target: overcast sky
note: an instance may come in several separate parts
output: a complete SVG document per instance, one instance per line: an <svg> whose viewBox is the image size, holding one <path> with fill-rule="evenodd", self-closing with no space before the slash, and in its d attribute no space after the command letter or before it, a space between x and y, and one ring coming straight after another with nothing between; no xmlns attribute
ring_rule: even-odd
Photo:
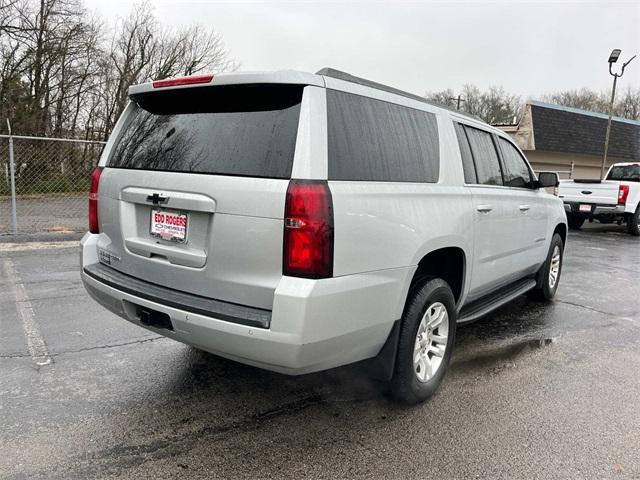
<svg viewBox="0 0 640 480"><path fill-rule="evenodd" d="M245 70L297 69L314 72L323 67L329 66L419 94L449 87L457 91L464 83L472 83L482 88L502 84L508 91L534 99L547 92L585 87L601 90L612 88L606 62L612 48L622 48L623 60L640 51L640 1L595 1L429 2L380 1L376 2L291 2L228 2L168 0L156 0L151 2L159 19L165 24L177 26L199 23L211 26L223 35L227 47ZM86 0L86 6L111 22L126 15L132 2L123 0ZM620 85L640 87L640 57L627 68Z"/></svg>

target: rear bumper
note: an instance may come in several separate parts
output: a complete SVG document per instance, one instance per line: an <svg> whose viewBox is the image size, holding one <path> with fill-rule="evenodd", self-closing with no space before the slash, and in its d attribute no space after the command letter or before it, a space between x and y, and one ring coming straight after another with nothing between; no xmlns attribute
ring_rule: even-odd
<svg viewBox="0 0 640 480"><path fill-rule="evenodd" d="M585 202L564 202L565 213L580 214L586 216L609 214L625 214L625 205L619 205L593 204ZM591 205L591 212L584 212L579 210L580 205Z"/></svg>
<svg viewBox="0 0 640 480"><path fill-rule="evenodd" d="M109 281L89 273L100 269L95 246L98 235L86 234L82 241L81 276L88 293L99 303L112 312L133 323L170 338L239 362L286 374L297 375L336 367L376 356L386 341L395 320L400 319L403 303L398 300L406 296L404 289L413 274L414 268L397 269L319 280L282 277L274 295L273 310L269 312L262 310L258 313L271 316L268 326L255 324L247 325L222 315L218 304L209 305L203 310L196 310L176 293L168 300L161 295L150 296L149 291L131 284L121 285L113 278ZM140 307L168 314L174 330L158 329L141 324L137 312ZM251 307L235 306L237 310L221 312L237 317L243 313L257 311Z"/></svg>
<svg viewBox="0 0 640 480"><path fill-rule="evenodd" d="M129 293L137 297L184 310L188 312L216 318L234 323L261 328L269 328L271 317L271 311L205 298L197 295L180 292L135 278L117 271L100 263L84 266L83 273L100 283L104 284L124 293Z"/></svg>

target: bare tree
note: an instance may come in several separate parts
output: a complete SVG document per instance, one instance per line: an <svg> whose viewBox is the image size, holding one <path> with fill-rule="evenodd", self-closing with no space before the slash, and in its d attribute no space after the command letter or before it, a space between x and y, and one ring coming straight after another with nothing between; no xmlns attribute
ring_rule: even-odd
<svg viewBox="0 0 640 480"><path fill-rule="evenodd" d="M519 118L523 103L520 97L506 92L503 87L490 87L487 91L482 91L472 84L465 84L460 91L462 99L461 110L465 112L476 116L491 124L510 124ZM610 104L609 91L598 92L585 88L563 91L545 95L541 98L546 102L595 112L608 113ZM634 120L640 119L640 88L629 87L619 94L614 105L614 115ZM428 92L425 96L428 100L436 102L452 108L456 107L456 96L451 88L436 92Z"/></svg>
<svg viewBox="0 0 640 480"><path fill-rule="evenodd" d="M577 90L573 90L558 92L544 96L543 99L547 102L600 113L608 113L610 106L610 92L606 91L597 92L586 88ZM613 111L614 115L636 120L640 118L640 88L628 87L623 93L618 95L614 104Z"/></svg>
<svg viewBox="0 0 640 480"><path fill-rule="evenodd" d="M471 84L465 84L460 93L461 97L460 110L483 119L486 122L495 124L502 123L512 123L519 114L522 104L520 97L508 93L501 87L491 87L485 92L480 91L479 88ZM451 89L448 89L438 92L427 93L426 99L454 108L457 106L457 97Z"/></svg>
<svg viewBox="0 0 640 480"><path fill-rule="evenodd" d="M603 112L608 111L609 100L606 95L586 88L564 91L543 95L544 100L551 103L585 110Z"/></svg>
<svg viewBox="0 0 640 480"><path fill-rule="evenodd" d="M620 97L615 107L616 114L625 118L636 120L640 120L640 88L636 88L628 87Z"/></svg>
<svg viewBox="0 0 640 480"><path fill-rule="evenodd" d="M162 79L174 75L192 75L205 70L216 72L236 69L235 62L231 59L220 34L213 31L204 29L201 25L194 25L177 31L167 31L161 35L160 40L153 63L153 70L149 76L155 79Z"/></svg>
<svg viewBox="0 0 640 480"><path fill-rule="evenodd" d="M216 72L236 68L226 48L220 35L211 29L196 25L173 30L161 27L147 2L135 5L129 15L119 21L111 31L99 20L88 15L81 0L0 0L0 117L12 119L16 132L63 135L81 135L87 138L106 138L127 103L129 85L159 78L192 74L205 70Z"/></svg>
<svg viewBox="0 0 640 480"><path fill-rule="evenodd" d="M521 110L522 104L520 97L506 92L502 87L497 87L493 86L487 91L482 94L481 99L482 112L479 116L491 124L510 124L516 122Z"/></svg>
<svg viewBox="0 0 640 480"><path fill-rule="evenodd" d="M126 104L129 86L142 80L156 54L155 49L159 48L157 42L154 41L154 34L157 30L157 22L146 4L138 4L127 19L122 20L117 29L108 54L108 59L105 64L107 81L103 88L114 90L106 93L109 98L108 102L105 106L105 134L111 131L116 120L123 110Z"/></svg>
<svg viewBox="0 0 640 480"><path fill-rule="evenodd" d="M192 75L205 70L212 72L233 71L237 69L239 65L231 56L224 43L222 35L212 30L208 30L200 25L193 25L177 33L177 37L182 45L183 55L183 61L181 67L181 73L184 75Z"/></svg>
<svg viewBox="0 0 640 480"><path fill-rule="evenodd" d="M0 54L2 58L0 73L0 104L9 106L1 109L4 116L10 117L22 132L44 132L59 131L65 118L68 101L77 95L78 74L87 64L87 33L92 27L86 24L84 10L78 0L42 0L38 3L17 0L7 7L11 12L2 16L11 19L11 28L5 28L6 34L0 38Z"/></svg>
<svg viewBox="0 0 640 480"><path fill-rule="evenodd" d="M133 84L180 75L190 75L206 70L213 73L236 69L236 64L226 49L220 34L199 25L195 25L177 30L163 29L153 15L147 3L141 3L134 7L131 14L118 25L109 50L107 62L103 65L105 82L103 86L104 102L104 135L108 134L126 105L129 86Z"/></svg>
<svg viewBox="0 0 640 480"><path fill-rule="evenodd" d="M462 110L472 115L482 118L483 109L482 102L482 94L478 87L474 85L470 84L465 84L461 91L461 95L464 100L462 104Z"/></svg>
<svg viewBox="0 0 640 480"><path fill-rule="evenodd" d="M444 90L435 92L428 92L425 96L428 100L450 108L456 108L457 104L456 96L453 90L449 88Z"/></svg>
<svg viewBox="0 0 640 480"><path fill-rule="evenodd" d="M18 13L20 10L21 4L25 2L22 0L0 0L0 35L4 34L9 35L14 32L20 31L21 28L18 19Z"/></svg>

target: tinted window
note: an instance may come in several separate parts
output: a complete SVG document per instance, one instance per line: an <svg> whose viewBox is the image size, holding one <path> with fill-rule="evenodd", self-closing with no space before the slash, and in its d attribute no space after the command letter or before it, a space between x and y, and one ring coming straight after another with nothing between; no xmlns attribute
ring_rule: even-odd
<svg viewBox="0 0 640 480"><path fill-rule="evenodd" d="M457 138L461 154L464 173L465 183L472 184L478 183L472 155L467 137L463 126L459 124L455 123Z"/></svg>
<svg viewBox="0 0 640 480"><path fill-rule="evenodd" d="M513 145L503 138L499 138L498 141L502 152L504 172L504 181L506 186L514 187L529 188L531 187L532 181L531 173L524 159Z"/></svg>
<svg viewBox="0 0 640 480"><path fill-rule="evenodd" d="M132 98L136 104L110 157L109 167L152 170L282 178L290 178L302 95L302 87L280 86L234 86L229 87L195 88L152 93Z"/></svg>
<svg viewBox="0 0 640 480"><path fill-rule="evenodd" d="M439 173L439 144L436 118L433 114L366 97L327 89L329 179L336 180L392 181L401 182L437 182Z"/></svg>
<svg viewBox="0 0 640 480"><path fill-rule="evenodd" d="M624 165L614 166L611 170L607 178L608 180L631 181L640 182L640 164L632 164L630 165Z"/></svg>
<svg viewBox="0 0 640 480"><path fill-rule="evenodd" d="M467 134L475 163L479 184L492 185L503 185L501 170L497 152L490 133L478 129L465 126L465 130Z"/></svg>

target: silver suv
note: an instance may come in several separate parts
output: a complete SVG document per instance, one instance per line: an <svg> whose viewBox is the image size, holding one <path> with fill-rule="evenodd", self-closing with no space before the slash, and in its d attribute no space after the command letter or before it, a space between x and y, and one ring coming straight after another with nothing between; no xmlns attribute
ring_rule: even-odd
<svg viewBox="0 0 640 480"><path fill-rule="evenodd" d="M373 376L388 381L395 396L412 404L428 398L444 377L454 344L456 324L474 320L526 292L547 300L554 296L560 276L567 229L563 202L542 188L557 186L557 174L545 173L536 178L524 156L507 135L471 117L429 103L419 97L327 68L315 74L286 71L271 73L235 73L171 79L130 87L130 103L119 121L92 176L89 209L90 230L82 240L81 275L88 292L103 306L137 325L220 356L293 376L362 361Z"/></svg>

